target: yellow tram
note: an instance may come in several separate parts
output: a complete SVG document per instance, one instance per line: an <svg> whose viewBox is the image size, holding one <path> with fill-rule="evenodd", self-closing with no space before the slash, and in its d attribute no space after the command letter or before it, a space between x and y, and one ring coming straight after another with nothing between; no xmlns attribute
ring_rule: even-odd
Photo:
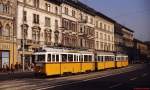
<svg viewBox="0 0 150 90"><path fill-rule="evenodd" d="M58 75L74 73L80 73L93 71L97 70L101 70L113 68L118 68L128 66L128 56L124 55L115 55L112 53L97 53L96 56L93 52L81 51L70 50L62 49L58 49L48 48L44 50L46 51L40 52L38 52L34 53L35 67L35 73L42 74L47 75L45 76Z"/></svg>
<svg viewBox="0 0 150 90"><path fill-rule="evenodd" d="M95 70L94 59L94 54L92 52L76 51L69 50L65 50L61 49L63 50L51 49L53 50L42 52L38 52L34 54L35 58L35 72L38 73L42 73L48 75L46 76L53 75L58 75L68 73L78 73L90 71L94 71Z"/></svg>
<svg viewBox="0 0 150 90"><path fill-rule="evenodd" d="M116 67L119 68L123 67L128 66L128 56L127 55L119 54L116 56Z"/></svg>
<svg viewBox="0 0 150 90"><path fill-rule="evenodd" d="M108 69L111 68L115 68L115 55L113 53L109 53L105 54L101 53L102 54L97 54L97 66L98 70Z"/></svg>

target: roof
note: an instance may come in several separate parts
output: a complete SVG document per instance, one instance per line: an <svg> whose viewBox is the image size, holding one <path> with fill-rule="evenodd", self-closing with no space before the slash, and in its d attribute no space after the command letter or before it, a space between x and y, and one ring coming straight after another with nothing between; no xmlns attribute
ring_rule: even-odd
<svg viewBox="0 0 150 90"><path fill-rule="evenodd" d="M97 11L96 14L97 15L104 18L105 19L111 22L115 23L116 21L109 17Z"/></svg>
<svg viewBox="0 0 150 90"><path fill-rule="evenodd" d="M130 29L125 26L122 25L122 28L124 28L129 31L134 33L134 31Z"/></svg>

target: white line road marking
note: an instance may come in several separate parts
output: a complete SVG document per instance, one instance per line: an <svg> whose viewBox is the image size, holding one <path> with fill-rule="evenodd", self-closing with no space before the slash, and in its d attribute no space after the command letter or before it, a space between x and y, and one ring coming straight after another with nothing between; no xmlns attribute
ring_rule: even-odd
<svg viewBox="0 0 150 90"><path fill-rule="evenodd" d="M108 87L110 88L114 88L118 87L122 85L122 83L118 83L120 84L115 84L115 85Z"/></svg>
<svg viewBox="0 0 150 90"><path fill-rule="evenodd" d="M129 80L133 81L137 79L137 77L133 77L135 78L132 78Z"/></svg>

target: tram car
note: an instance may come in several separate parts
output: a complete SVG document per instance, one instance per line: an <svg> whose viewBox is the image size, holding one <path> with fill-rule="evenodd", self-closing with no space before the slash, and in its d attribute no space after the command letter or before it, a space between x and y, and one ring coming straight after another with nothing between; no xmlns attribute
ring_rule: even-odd
<svg viewBox="0 0 150 90"><path fill-rule="evenodd" d="M106 69L115 68L115 55L112 53L99 53L95 56L97 57L96 63L97 61L97 69L100 70Z"/></svg>
<svg viewBox="0 0 150 90"><path fill-rule="evenodd" d="M48 50L49 49L45 50L47 51L34 53L35 61L35 72L38 73L45 74L46 76L55 75L60 75L70 73L80 73L84 72L93 71L95 70L94 59L94 54L91 52L79 51L67 50L59 49L61 50L57 49L50 49Z"/></svg>
<svg viewBox="0 0 150 90"><path fill-rule="evenodd" d="M61 49L45 48L44 51L39 52L35 52L33 56L34 56L35 66L34 70L36 74L43 74L47 76L59 75L68 74L74 74L79 73L90 72L100 70L108 69L119 68L123 67L128 66L128 56L124 55L116 55L116 56L112 53L97 53L96 55L92 52L85 51L73 50Z"/></svg>
<svg viewBox="0 0 150 90"><path fill-rule="evenodd" d="M119 68L128 66L128 56L127 55L119 54L117 55L116 56L116 67Z"/></svg>

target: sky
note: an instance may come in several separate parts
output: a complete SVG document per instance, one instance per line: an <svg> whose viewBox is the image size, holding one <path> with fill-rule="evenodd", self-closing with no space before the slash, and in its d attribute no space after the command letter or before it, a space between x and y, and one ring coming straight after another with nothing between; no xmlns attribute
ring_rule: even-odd
<svg viewBox="0 0 150 90"><path fill-rule="evenodd" d="M121 24L129 28L134 31L135 31L135 38L136 38L143 41L150 41L150 0L79 0L81 1L89 6L102 13L115 20Z"/></svg>

